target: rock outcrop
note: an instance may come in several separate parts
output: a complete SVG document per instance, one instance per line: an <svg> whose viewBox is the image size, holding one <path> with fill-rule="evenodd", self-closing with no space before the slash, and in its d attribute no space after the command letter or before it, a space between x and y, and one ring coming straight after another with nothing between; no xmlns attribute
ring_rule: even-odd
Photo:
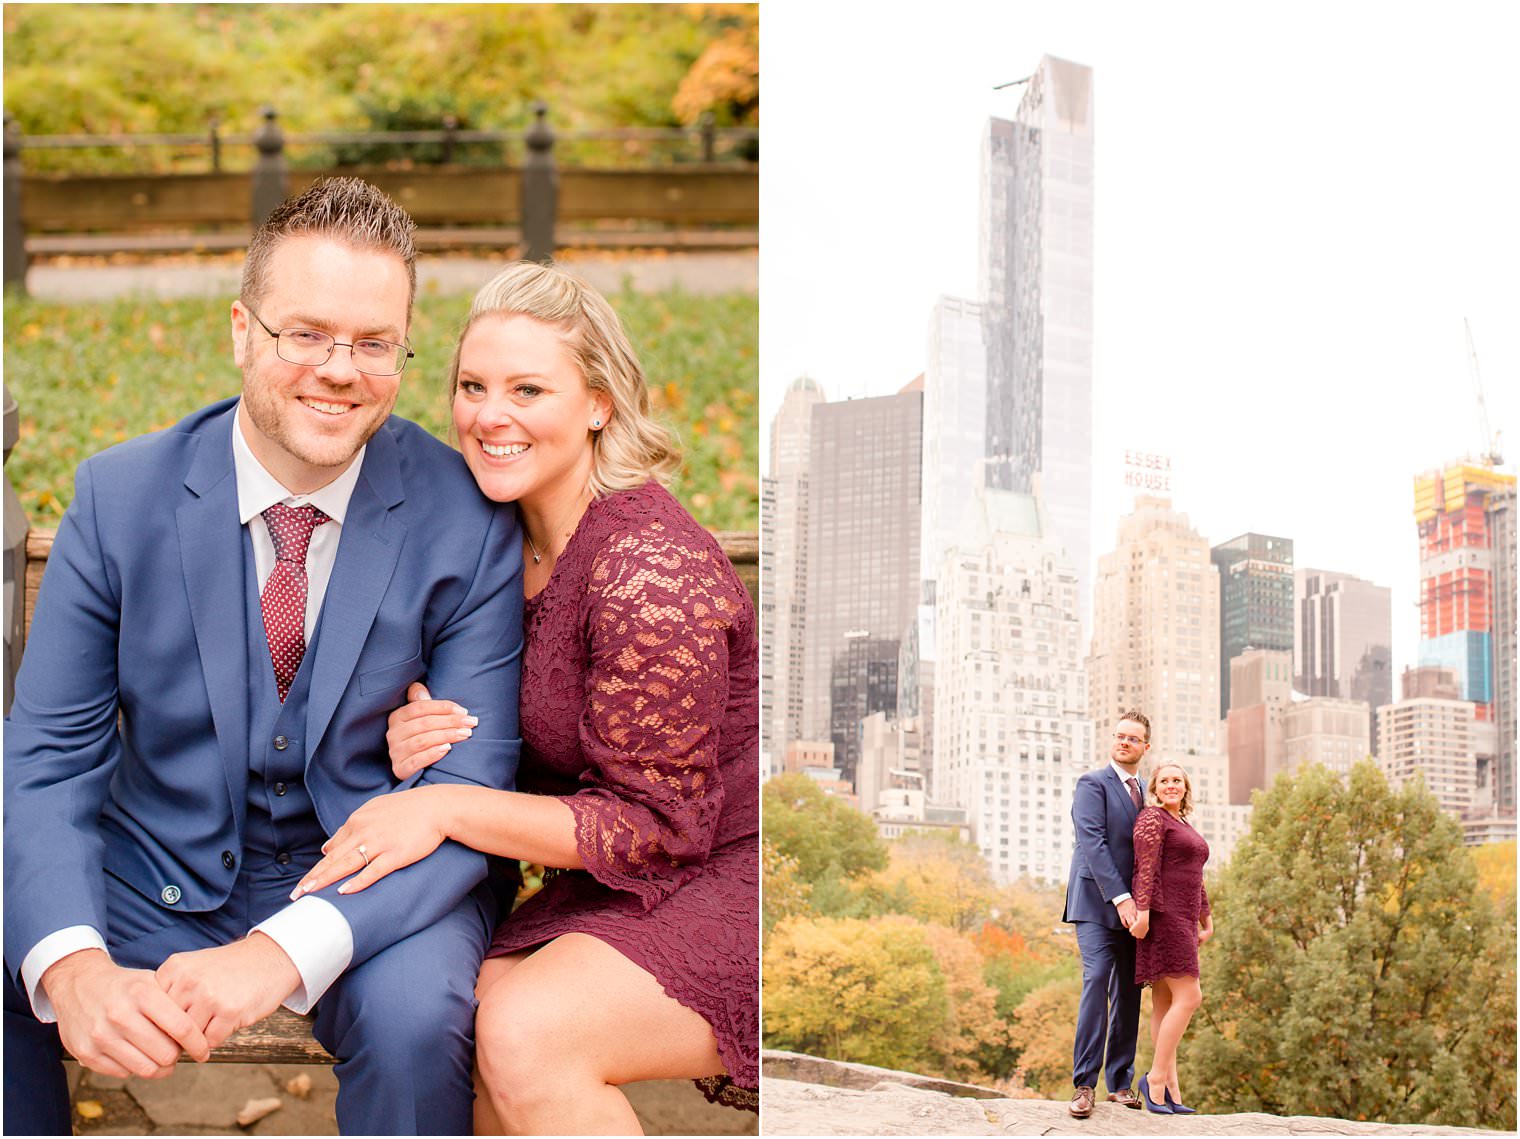
<svg viewBox="0 0 1520 1139"><path fill-rule="evenodd" d="M1282 1117L1260 1113L1182 1116L1151 1114L1100 1101L1090 1118L1081 1121L1068 1115L1065 1102L1003 1098L990 1089L864 1065L842 1063L794 1053L765 1051L762 1058L762 1134L769 1135L1071 1135L1268 1136L1291 1135L1451 1135L1492 1136L1506 1133L1468 1128L1384 1124L1307 1116Z"/></svg>

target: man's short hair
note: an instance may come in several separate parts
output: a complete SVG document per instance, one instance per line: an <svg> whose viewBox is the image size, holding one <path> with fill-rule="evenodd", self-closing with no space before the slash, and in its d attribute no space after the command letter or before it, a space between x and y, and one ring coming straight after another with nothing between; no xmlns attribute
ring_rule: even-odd
<svg viewBox="0 0 1520 1139"><path fill-rule="evenodd" d="M1130 709L1123 712L1119 718L1121 721L1126 720L1141 724L1145 730L1145 742L1149 744L1151 737L1151 726L1148 717L1142 712L1137 709Z"/></svg>
<svg viewBox="0 0 1520 1139"><path fill-rule="evenodd" d="M393 254L403 261L409 280L408 319L416 290L416 266L415 223L401 207L379 189L361 179L344 177L319 180L306 190L282 202L252 236L243 270L239 297L246 306L260 303L268 291L268 266L274 252L285 238L302 235L328 238L361 249Z"/></svg>

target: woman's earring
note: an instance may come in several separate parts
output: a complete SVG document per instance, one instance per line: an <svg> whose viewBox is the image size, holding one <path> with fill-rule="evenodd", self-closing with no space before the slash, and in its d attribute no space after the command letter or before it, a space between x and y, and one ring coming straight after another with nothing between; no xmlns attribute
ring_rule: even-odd
<svg viewBox="0 0 1520 1139"><path fill-rule="evenodd" d="M602 426L600 418L595 420L593 420L591 425L593 429L598 429Z"/></svg>

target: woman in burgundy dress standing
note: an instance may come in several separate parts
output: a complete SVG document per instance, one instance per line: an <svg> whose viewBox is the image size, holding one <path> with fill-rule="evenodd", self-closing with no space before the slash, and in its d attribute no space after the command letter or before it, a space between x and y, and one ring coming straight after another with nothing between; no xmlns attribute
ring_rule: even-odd
<svg viewBox="0 0 1520 1139"><path fill-rule="evenodd" d="M518 503L525 534L525 629L518 792L442 784L379 797L357 811L328 844L325 863L351 873L361 843L368 865L347 888L360 888L452 839L489 853L549 866L544 885L498 928L478 983L476 1133L640 1134L637 1118L617 1085L645 1079L695 1078L713 1101L756 1107L758 1031L757 655L753 604L720 546L659 483L678 463L672 438L651 420L643 372L615 314L601 295L557 269L523 262L502 272L477 295L450 370L454 420L462 453L487 498ZM415 685L410 703L392 715L388 738L398 778L440 758L471 727L465 710ZM343 876L319 865L307 882Z"/></svg>
<svg viewBox="0 0 1520 1139"><path fill-rule="evenodd" d="M1213 934L1212 918L1203 880L1203 868L1210 851L1204 839L1185 819L1193 810L1190 780L1182 766L1166 761L1153 770L1148 784L1148 804L1135 819L1134 836L1135 865L1132 891L1138 914L1130 932L1136 937L1136 982L1152 988L1151 1036L1155 1051L1151 1071L1138 1082L1146 1108L1154 1112L1186 1114L1194 1110L1183 1105L1177 1070L1177 1048L1192 1016L1201 1003L1198 946Z"/></svg>

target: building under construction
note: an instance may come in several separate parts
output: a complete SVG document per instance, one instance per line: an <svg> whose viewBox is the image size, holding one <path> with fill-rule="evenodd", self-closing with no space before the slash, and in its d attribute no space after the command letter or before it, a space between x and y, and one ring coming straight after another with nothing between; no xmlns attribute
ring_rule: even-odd
<svg viewBox="0 0 1520 1139"><path fill-rule="evenodd" d="M1476 463L1455 463L1415 478L1415 515L1419 539L1421 588L1419 598L1419 664L1445 667L1456 674L1461 699L1473 702L1480 797L1475 807L1514 817L1516 802L1515 775L1515 521L1516 477Z"/></svg>

